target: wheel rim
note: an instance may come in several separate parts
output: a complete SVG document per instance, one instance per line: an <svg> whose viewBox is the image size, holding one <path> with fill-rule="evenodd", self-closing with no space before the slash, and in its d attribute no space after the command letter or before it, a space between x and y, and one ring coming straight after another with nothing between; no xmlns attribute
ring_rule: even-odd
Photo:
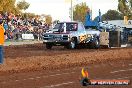
<svg viewBox="0 0 132 88"><path fill-rule="evenodd" d="M99 46L99 41L97 39L96 41L95 45L96 43L95 47L98 48Z"/></svg>
<svg viewBox="0 0 132 88"><path fill-rule="evenodd" d="M99 45L99 43L97 39L96 41L96 45Z"/></svg>
<svg viewBox="0 0 132 88"><path fill-rule="evenodd" d="M71 48L75 48L75 42L72 41L71 44Z"/></svg>

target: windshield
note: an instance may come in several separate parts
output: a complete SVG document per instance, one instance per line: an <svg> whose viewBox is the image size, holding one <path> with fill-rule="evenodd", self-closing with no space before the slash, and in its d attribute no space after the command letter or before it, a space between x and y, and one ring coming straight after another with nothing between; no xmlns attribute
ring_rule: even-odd
<svg viewBox="0 0 132 88"><path fill-rule="evenodd" d="M77 31L78 26L77 23L66 23L66 31ZM64 23L58 23L58 25L57 23L53 29L58 29L58 31L64 31Z"/></svg>
<svg viewBox="0 0 132 88"><path fill-rule="evenodd" d="M60 23L56 24L54 28L52 29L63 29L64 23Z"/></svg>

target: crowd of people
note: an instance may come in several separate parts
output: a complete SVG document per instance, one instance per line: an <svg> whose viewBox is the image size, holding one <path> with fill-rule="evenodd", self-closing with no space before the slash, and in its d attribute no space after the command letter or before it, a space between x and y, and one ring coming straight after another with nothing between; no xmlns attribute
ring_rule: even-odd
<svg viewBox="0 0 132 88"><path fill-rule="evenodd" d="M45 30L49 29L49 25L40 20L38 20L38 19L34 17L35 18L26 18L25 16L25 18L20 15L15 15L11 13L3 13L5 14L0 14L0 19L4 20L3 21L3 26L6 32L6 40L15 40L22 39L22 34L29 34L29 33L34 35L34 38L37 38L39 36L40 38L42 34Z"/></svg>

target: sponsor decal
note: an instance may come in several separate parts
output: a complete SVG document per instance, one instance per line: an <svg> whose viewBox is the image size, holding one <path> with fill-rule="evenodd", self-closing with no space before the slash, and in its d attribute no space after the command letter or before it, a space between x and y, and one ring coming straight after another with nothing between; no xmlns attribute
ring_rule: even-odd
<svg viewBox="0 0 132 88"><path fill-rule="evenodd" d="M88 70L86 68L82 68L81 73L82 77L81 75L81 80L80 81L82 85L82 86L95 85L129 85L130 84L130 80L126 80L122 79L123 80L113 79L90 79L89 76Z"/></svg>

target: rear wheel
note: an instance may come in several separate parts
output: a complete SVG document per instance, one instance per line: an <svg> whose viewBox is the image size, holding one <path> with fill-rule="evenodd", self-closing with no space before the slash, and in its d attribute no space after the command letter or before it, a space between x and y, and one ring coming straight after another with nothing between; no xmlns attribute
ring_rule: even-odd
<svg viewBox="0 0 132 88"><path fill-rule="evenodd" d="M98 49L100 47L100 43L98 39L96 38L94 42L94 48Z"/></svg>
<svg viewBox="0 0 132 88"><path fill-rule="evenodd" d="M46 43L46 49L51 49L52 48L52 44Z"/></svg>
<svg viewBox="0 0 132 88"><path fill-rule="evenodd" d="M100 43L98 39L96 37L90 44L90 48L94 49L98 49L100 47Z"/></svg>

